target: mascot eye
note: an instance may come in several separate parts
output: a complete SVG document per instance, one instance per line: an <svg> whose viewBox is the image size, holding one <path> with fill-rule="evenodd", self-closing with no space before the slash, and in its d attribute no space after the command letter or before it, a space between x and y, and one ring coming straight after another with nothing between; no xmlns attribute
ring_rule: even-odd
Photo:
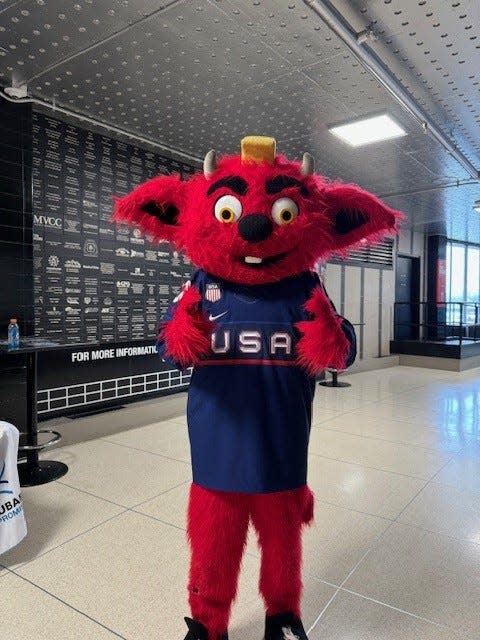
<svg viewBox="0 0 480 640"><path fill-rule="evenodd" d="M291 223L298 215L298 207L294 201L289 198L280 198L273 203L272 210L272 216L275 221L278 225L283 225Z"/></svg>
<svg viewBox="0 0 480 640"><path fill-rule="evenodd" d="M219 198L215 204L214 211L215 217L220 221L224 223L232 223L238 220L238 219L242 213L242 203L234 196L230 195L226 195Z"/></svg>

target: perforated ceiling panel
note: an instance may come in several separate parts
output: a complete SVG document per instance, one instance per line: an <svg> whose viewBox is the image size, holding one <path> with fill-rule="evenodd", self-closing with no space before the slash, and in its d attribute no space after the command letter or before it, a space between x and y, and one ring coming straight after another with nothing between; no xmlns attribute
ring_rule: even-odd
<svg viewBox="0 0 480 640"><path fill-rule="evenodd" d="M369 44L387 63L390 68L415 97L458 143L463 152L475 163L480 159L480 138L479 134L480 116L480 2L472 0L381 0L370 2L363 0L336 0L335 5L354 23L355 29L360 30L370 24L378 38L376 42Z"/></svg>
<svg viewBox="0 0 480 640"><path fill-rule="evenodd" d="M472 203L479 198L480 189L478 184L431 191L410 195L387 197L386 200L391 206L410 213L414 229L434 234L444 234L451 238L480 244L480 214L473 210ZM439 215L439 212L446 212L446 215Z"/></svg>
<svg viewBox="0 0 480 640"><path fill-rule="evenodd" d="M15 73L19 79L31 82L37 74L41 75L48 69L60 63L69 56L120 31L128 25L158 11L158 3L153 0L123 0L113 3L99 3L92 0L77 0L61 3L50 0L16 1L0 0L1 16L0 30L4 35L2 39L7 72Z"/></svg>
<svg viewBox="0 0 480 640"><path fill-rule="evenodd" d="M152 0L124 0L112 3L107 0L70 0L60 3L55 0L0 0L0 82L4 85L27 83L30 94L85 114L200 158L213 146L221 153L237 152L241 136L256 132L277 137L279 150L297 159L305 150L313 153L323 174L354 181L380 194L396 193L466 180L467 172L405 112L306 3L274 0L177 0L161 4ZM472 162L480 167L477 70L477 57L478 2L386 1L335 0L356 31L372 22L380 37L373 46L445 130L455 138ZM386 109L404 125L409 136L355 150L331 136L327 125ZM438 219L447 220L446 200L423 193L421 205ZM402 198L414 225L425 219L411 199ZM434 19L450 27L446 38L433 25ZM471 210L470 191L465 191L464 205ZM429 7L438 7L429 17Z"/></svg>

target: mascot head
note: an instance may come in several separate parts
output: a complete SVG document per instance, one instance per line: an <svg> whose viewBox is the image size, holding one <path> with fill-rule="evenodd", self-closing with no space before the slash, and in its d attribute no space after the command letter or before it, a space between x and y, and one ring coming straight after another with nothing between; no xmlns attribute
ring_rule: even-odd
<svg viewBox="0 0 480 640"><path fill-rule="evenodd" d="M332 182L314 173L314 160L308 153L304 154L302 162L290 161L275 152L275 139L250 135L241 141L241 156L228 156L217 160L214 150L205 155L204 171L183 182L178 175L156 177L139 186L131 193L117 200L113 220L141 228L147 237L156 242L168 241L177 250L186 254L194 265L224 280L251 285L274 282L312 268L319 259L325 259L335 254L347 254L349 249L381 238L397 229L402 214L391 209L374 196L354 185Z"/></svg>

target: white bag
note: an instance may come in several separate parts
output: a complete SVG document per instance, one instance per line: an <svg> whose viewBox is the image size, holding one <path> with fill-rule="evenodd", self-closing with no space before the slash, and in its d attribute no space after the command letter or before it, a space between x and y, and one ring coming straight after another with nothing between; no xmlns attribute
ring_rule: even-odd
<svg viewBox="0 0 480 640"><path fill-rule="evenodd" d="M0 421L0 555L16 545L26 536L27 530L18 476L17 463L19 436L18 430L9 423Z"/></svg>

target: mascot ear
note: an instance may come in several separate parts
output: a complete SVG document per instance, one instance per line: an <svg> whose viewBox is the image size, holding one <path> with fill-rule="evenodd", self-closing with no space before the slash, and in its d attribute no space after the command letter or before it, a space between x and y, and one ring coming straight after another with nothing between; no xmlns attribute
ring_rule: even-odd
<svg viewBox="0 0 480 640"><path fill-rule="evenodd" d="M124 223L138 227L148 236L157 242L164 241L175 243L178 227L178 217L184 201L185 185L177 175L156 177L142 184L126 196L116 199L114 209L113 220L120 223Z"/></svg>
<svg viewBox="0 0 480 640"><path fill-rule="evenodd" d="M382 238L390 233L397 232L399 224L404 217L401 212L391 209L375 196L354 185L334 183L327 186L322 196L326 205L326 214L330 222L331 248L335 251L344 252L349 248L361 242L373 242Z"/></svg>

